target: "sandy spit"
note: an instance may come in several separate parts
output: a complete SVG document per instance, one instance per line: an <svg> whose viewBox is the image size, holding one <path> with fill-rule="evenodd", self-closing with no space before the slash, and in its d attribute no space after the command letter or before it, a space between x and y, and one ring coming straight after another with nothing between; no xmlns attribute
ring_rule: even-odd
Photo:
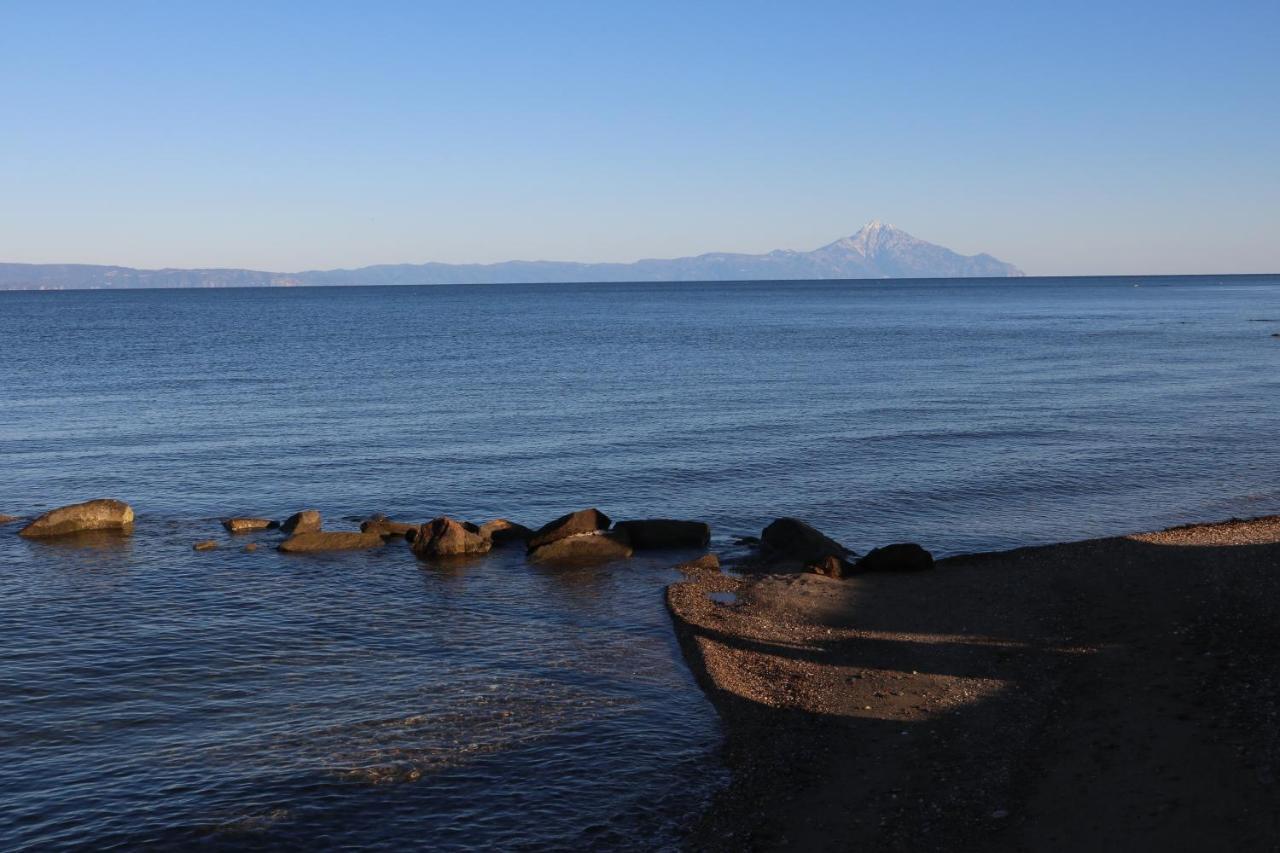
<svg viewBox="0 0 1280 853"><path fill-rule="evenodd" d="M809 574L730 576L706 562L684 567L687 579L667 588L667 601L685 657L726 724L724 758L733 776L688 840L690 850L1276 850L1280 839L1280 517L1181 527L1154 533L952 558L923 574L865 575L842 581Z"/></svg>

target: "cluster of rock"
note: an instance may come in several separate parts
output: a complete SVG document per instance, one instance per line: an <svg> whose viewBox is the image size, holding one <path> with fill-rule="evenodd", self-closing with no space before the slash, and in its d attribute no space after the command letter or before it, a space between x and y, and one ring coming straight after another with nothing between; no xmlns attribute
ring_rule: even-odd
<svg viewBox="0 0 1280 853"><path fill-rule="evenodd" d="M569 564L598 563L630 558L637 550L706 548L710 541L710 527L704 522L670 519L627 520L615 523L599 509L589 508L564 515L534 530L503 518L479 525L442 515L422 524L398 521L377 514L362 522L359 531L324 531L321 513L311 508L294 514L282 522L259 517L230 517L221 523L232 534L279 530L287 537L277 545L281 552L296 553L377 548L393 540L407 541L413 554L426 560L482 555L497 547L523 546L532 561ZM799 519L784 517L769 523L758 539L742 540L759 548L759 566L771 571L811 571L838 579L868 571L913 571L933 568L933 555L915 543L899 543L875 549L860 558L854 552ZM135 515L129 504L113 499L97 499L48 511L21 528L19 535L30 538L54 537L90 531L113 531L128 535L132 530ZM216 540L204 540L194 544L195 551L218 548ZM0 516L0 524L17 520L12 516Z"/></svg>
<svg viewBox="0 0 1280 853"><path fill-rule="evenodd" d="M932 555L920 545L913 543L898 543L874 549L860 558L852 551L799 519L785 517L776 520L765 528L759 540L759 547L765 566L775 570L802 567L806 570L835 578L844 578L856 573L874 571L914 571L932 568L934 563Z"/></svg>

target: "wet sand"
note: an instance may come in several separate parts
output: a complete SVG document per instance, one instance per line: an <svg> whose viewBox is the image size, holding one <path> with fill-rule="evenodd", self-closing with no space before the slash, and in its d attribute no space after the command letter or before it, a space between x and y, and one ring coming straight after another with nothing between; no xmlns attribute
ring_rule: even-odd
<svg viewBox="0 0 1280 853"><path fill-rule="evenodd" d="M812 574L735 576L696 566L667 590L668 602L686 658L726 724L725 760L733 776L688 840L690 849L917 850L1275 850L1280 843L1280 551L1280 517L1175 528L1162 532L952 558L923 573L864 575L843 582Z"/></svg>

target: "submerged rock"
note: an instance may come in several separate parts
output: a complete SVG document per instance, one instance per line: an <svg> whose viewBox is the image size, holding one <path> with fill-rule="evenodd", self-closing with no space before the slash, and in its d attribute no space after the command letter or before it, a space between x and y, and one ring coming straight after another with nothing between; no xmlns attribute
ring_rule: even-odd
<svg viewBox="0 0 1280 853"><path fill-rule="evenodd" d="M219 547L218 542L214 540L205 540L194 543L193 550L200 551L214 550Z"/></svg>
<svg viewBox="0 0 1280 853"><path fill-rule="evenodd" d="M934 561L931 553L916 543L897 543L874 549L857 562L858 571L919 571L934 568Z"/></svg>
<svg viewBox="0 0 1280 853"><path fill-rule="evenodd" d="M409 534L417 532L419 525L415 523L400 522L392 520L383 515L374 515L360 524L360 531L376 533L386 538L409 538Z"/></svg>
<svg viewBox="0 0 1280 853"><path fill-rule="evenodd" d="M251 543L244 545L244 552L252 552L256 551L259 547L257 543Z"/></svg>
<svg viewBox="0 0 1280 853"><path fill-rule="evenodd" d="M320 531L322 526L322 516L318 510L304 510L289 517L281 526L281 530L287 534L307 533Z"/></svg>
<svg viewBox="0 0 1280 853"><path fill-rule="evenodd" d="M428 558L488 553L493 544L481 535L479 527L468 522L462 522L442 515L423 525L419 528L411 546L414 553L420 557Z"/></svg>
<svg viewBox="0 0 1280 853"><path fill-rule="evenodd" d="M134 512L128 504L115 499L96 499L81 503L57 508L38 517L19 531L20 536L34 538L65 535L85 531L117 531L130 534L134 520Z"/></svg>
<svg viewBox="0 0 1280 853"><path fill-rule="evenodd" d="M596 531L560 538L539 547L530 553L531 559L542 562L552 562L578 564L591 564L629 558L633 555L633 550L624 533L609 531Z"/></svg>
<svg viewBox="0 0 1280 853"><path fill-rule="evenodd" d="M376 533L358 532L331 532L312 531L295 534L277 546L279 551L293 553L319 552L324 551L366 549L379 547L384 544L383 538Z"/></svg>
<svg viewBox="0 0 1280 853"><path fill-rule="evenodd" d="M0 513L0 524L6 524L22 520L20 516L8 515Z"/></svg>
<svg viewBox="0 0 1280 853"><path fill-rule="evenodd" d="M479 526L480 535L490 540L495 547L499 547L516 542L527 543L534 532L529 528L505 519L494 519Z"/></svg>
<svg viewBox="0 0 1280 853"><path fill-rule="evenodd" d="M241 517L225 518L221 522L222 526L230 532L234 534L279 528L279 523L273 520L263 518Z"/></svg>
<svg viewBox="0 0 1280 853"><path fill-rule="evenodd" d="M616 522L613 529L625 533L635 550L674 548L699 548L706 547L710 538L710 527L704 522L667 519L647 519Z"/></svg>
<svg viewBox="0 0 1280 853"><path fill-rule="evenodd" d="M761 549L765 557L771 561L795 561L806 564L819 563L832 556L842 559L852 555L851 551L823 534L811 525L794 518L785 517L776 520L765 528L761 536Z"/></svg>
<svg viewBox="0 0 1280 853"><path fill-rule="evenodd" d="M609 517L594 507L567 514L548 523L533 534L528 541L528 548L530 552L561 539L581 534L592 533L609 528L611 521Z"/></svg>

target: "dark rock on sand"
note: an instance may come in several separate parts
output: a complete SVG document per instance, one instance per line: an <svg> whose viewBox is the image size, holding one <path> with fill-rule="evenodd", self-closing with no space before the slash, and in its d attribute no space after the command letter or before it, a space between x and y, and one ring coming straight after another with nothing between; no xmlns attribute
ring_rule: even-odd
<svg viewBox="0 0 1280 853"><path fill-rule="evenodd" d="M234 534L279 528L279 522L263 518L241 517L234 517L221 520L223 527Z"/></svg>
<svg viewBox="0 0 1280 853"><path fill-rule="evenodd" d="M853 554L850 550L826 536L809 524L794 518L785 517L776 520L765 528L761 536L761 549L765 557L772 561L796 561L806 564L819 563L832 556L842 559Z"/></svg>
<svg viewBox="0 0 1280 853"><path fill-rule="evenodd" d="M530 558L536 561L575 564L592 564L630 558L634 552L624 533L609 531L596 531L556 539L531 551Z"/></svg>
<svg viewBox="0 0 1280 853"><path fill-rule="evenodd" d="M441 557L484 554L491 549L492 543L480 534L480 529L474 524L458 521L445 516L436 518L420 527L412 543L412 551L420 557Z"/></svg>
<svg viewBox="0 0 1280 853"><path fill-rule="evenodd" d="M596 509L592 508L582 510L562 516L546 524L532 535L527 543L530 552L563 538L605 530L609 528L611 521L608 516Z"/></svg>
<svg viewBox="0 0 1280 853"><path fill-rule="evenodd" d="M703 522L666 519L640 520L622 521L615 524L613 529L625 533L634 549L638 550L670 548L701 548L707 546L710 536L710 526Z"/></svg>
<svg viewBox="0 0 1280 853"><path fill-rule="evenodd" d="M19 531L20 536L34 538L65 535L85 531L118 531L124 533L131 533L134 520L134 512L128 504L115 499L98 499L55 509L38 517Z"/></svg>
<svg viewBox="0 0 1280 853"><path fill-rule="evenodd" d="M855 565L847 560L831 555L821 560L808 564L807 568L814 573L838 579L842 579L849 576L855 572Z"/></svg>
<svg viewBox="0 0 1280 853"><path fill-rule="evenodd" d="M410 533L416 533L419 525L414 523L400 522L392 520L383 515L374 515L360 524L360 531L365 532L377 533L387 539L394 538L408 538Z"/></svg>
<svg viewBox="0 0 1280 853"><path fill-rule="evenodd" d="M917 571L930 569L935 566L932 554L916 543L898 543L874 549L857 562L858 571Z"/></svg>
<svg viewBox="0 0 1280 853"><path fill-rule="evenodd" d="M204 540L195 543L192 550L201 551L213 550L218 548L218 543L214 540Z"/></svg>
<svg viewBox="0 0 1280 853"><path fill-rule="evenodd" d="M533 531L529 528L505 519L494 519L479 526L480 535L488 539L497 547L517 542L526 543L533 535Z"/></svg>
<svg viewBox="0 0 1280 853"><path fill-rule="evenodd" d="M289 517L281 526L282 531L287 534L295 534L317 532L321 530L322 524L322 518L320 512L316 510L304 510Z"/></svg>
<svg viewBox="0 0 1280 853"><path fill-rule="evenodd" d="M330 532L310 531L296 534L287 539L278 546L278 550L283 552L300 553L345 550L367 549L383 546L384 539L376 533L356 532Z"/></svg>

